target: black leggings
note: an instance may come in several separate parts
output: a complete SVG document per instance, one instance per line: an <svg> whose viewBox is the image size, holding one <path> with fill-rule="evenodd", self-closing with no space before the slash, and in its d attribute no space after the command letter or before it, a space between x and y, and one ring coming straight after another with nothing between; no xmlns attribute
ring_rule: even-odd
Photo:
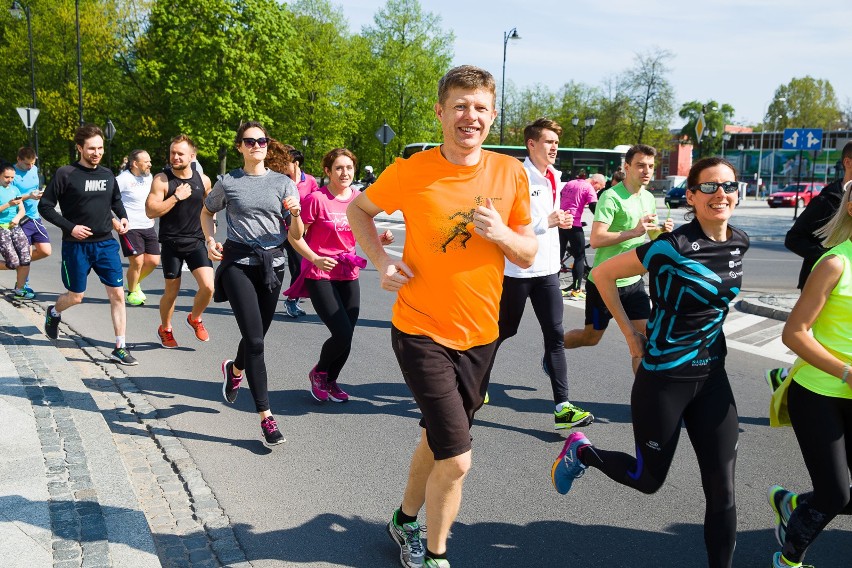
<svg viewBox="0 0 852 568"><path fill-rule="evenodd" d="M290 284L292 285L299 276L300 274L301 263L302 257L293 247L289 240L285 240L284 245L287 255L287 260L289 272L291 277Z"/></svg>
<svg viewBox="0 0 852 568"><path fill-rule="evenodd" d="M566 234L567 242L573 261L572 275L573 279L573 289L581 290L585 271L586 260L585 253L585 235L582 227L573 227L566 230Z"/></svg>
<svg viewBox="0 0 852 568"><path fill-rule="evenodd" d="M542 331L544 342L544 354L551 383L555 405L568 401L568 389L567 366L564 345L564 331L562 322L564 310L563 302L559 286L558 274L526 278L504 277L499 316L499 338L498 347L505 340L516 335L525 307L527 298L529 298Z"/></svg>
<svg viewBox="0 0 852 568"><path fill-rule="evenodd" d="M710 568L730 567L736 540L736 517L734 477L738 436L738 418L733 394L724 368L720 368L704 380L695 382L675 382L640 366L632 390L631 400L636 456L590 447L581 453L581 461L602 471L614 481L649 494L658 490L666 479L677 445L683 421L697 457L706 501L704 536Z"/></svg>
<svg viewBox="0 0 852 568"><path fill-rule="evenodd" d="M328 373L328 380L336 381L350 353L354 331L359 316L360 306L360 289L358 280L321 280L305 279L314 310L332 334L323 344L316 367L317 371Z"/></svg>
<svg viewBox="0 0 852 568"><path fill-rule="evenodd" d="M852 466L852 399L839 398L819 395L800 385L793 379L788 392L788 408L791 421L813 484L813 492L799 495L797 506L789 521L783 551L785 558L794 562L801 562L808 547L833 518L839 514L851 515L849 476Z"/></svg>
<svg viewBox="0 0 852 568"><path fill-rule="evenodd" d="M220 280L229 300L231 307L242 337L239 344L234 364L239 369L243 369L258 412L269 411L268 381L264 355L264 337L272 322L281 288L281 283L271 291L264 283L263 267L258 265L250 266L231 263L221 274ZM274 269L279 282L283 279L285 266Z"/></svg>

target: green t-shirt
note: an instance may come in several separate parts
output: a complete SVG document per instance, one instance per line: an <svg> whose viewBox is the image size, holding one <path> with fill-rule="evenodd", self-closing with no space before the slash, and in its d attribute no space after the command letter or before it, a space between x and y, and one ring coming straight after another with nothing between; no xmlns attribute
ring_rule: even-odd
<svg viewBox="0 0 852 568"><path fill-rule="evenodd" d="M654 196L648 191L644 189L635 194L631 194L621 182L602 193L595 210L594 222L601 222L609 225L609 232L620 232L634 229L643 216L656 213L656 202ZM594 265L599 265L608 259L624 252L635 248L645 242L645 235L629 239L615 245L595 249ZM639 281L642 276L636 276L616 280L617 287L624 287ZM589 280L593 282L591 276Z"/></svg>

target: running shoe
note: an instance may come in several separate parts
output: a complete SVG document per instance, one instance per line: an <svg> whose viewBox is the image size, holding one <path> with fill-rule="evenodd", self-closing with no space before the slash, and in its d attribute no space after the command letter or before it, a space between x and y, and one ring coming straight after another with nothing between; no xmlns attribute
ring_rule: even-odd
<svg viewBox="0 0 852 568"><path fill-rule="evenodd" d="M137 286L137 288L132 292L136 294L137 294L139 298L141 298L143 302L147 300L147 298L143 291L142 291L141 287Z"/></svg>
<svg viewBox="0 0 852 568"><path fill-rule="evenodd" d="M801 563L791 562L784 558L781 552L776 552L773 557L772 568L816 568L812 565L805 565Z"/></svg>
<svg viewBox="0 0 852 568"><path fill-rule="evenodd" d="M570 490L575 479L581 477L587 468L579 459L578 452L580 448L591 444L584 434L578 431L570 434L564 444L562 451L552 466L551 475L553 485L560 494L567 494Z"/></svg>
<svg viewBox="0 0 852 568"><path fill-rule="evenodd" d="M328 400L339 403L347 402L349 399L349 395L339 387L336 380L334 381L329 380L327 383L328 390L327 392L328 396Z"/></svg>
<svg viewBox="0 0 852 568"><path fill-rule="evenodd" d="M228 359L228 360L223 361L221 366L223 377L222 393L227 403L234 403L238 395L239 389L243 376L244 375L236 376L232 373L233 364L233 360Z"/></svg>
<svg viewBox="0 0 852 568"><path fill-rule="evenodd" d="M430 557L426 557L423 564L423 568L450 568L450 564L448 560L444 559L435 559Z"/></svg>
<svg viewBox="0 0 852 568"><path fill-rule="evenodd" d="M317 371L315 366L309 373L308 377L311 384L311 394L313 398L320 402L326 402L329 398L329 389L327 377L327 373Z"/></svg>
<svg viewBox="0 0 852 568"><path fill-rule="evenodd" d="M126 298L126 303L133 306L139 306L144 304L145 300L138 292L135 291L127 293Z"/></svg>
<svg viewBox="0 0 852 568"><path fill-rule="evenodd" d="M575 300L585 300L586 298L586 294L584 291L580 290L571 290L570 293L570 299Z"/></svg>
<svg viewBox="0 0 852 568"><path fill-rule="evenodd" d="M564 402L562 411L554 411L555 429L564 429L587 426L593 422L594 417L591 413L580 408L568 402Z"/></svg>
<svg viewBox="0 0 852 568"><path fill-rule="evenodd" d="M299 317L299 312L297 304L297 300L293 299L285 299L284 304L284 311L285 315L291 318L295 318Z"/></svg>
<svg viewBox="0 0 852 568"><path fill-rule="evenodd" d="M566 289L561 289L561 293L563 297L570 297L571 293L571 289L569 288L564 288Z"/></svg>
<svg viewBox="0 0 852 568"><path fill-rule="evenodd" d="M779 388L786 378L788 371L786 368L773 368L765 371L765 379L770 388L773 393Z"/></svg>
<svg viewBox="0 0 852 568"><path fill-rule="evenodd" d="M396 542L400 549L400 560L403 567L410 568L421 568L424 564L424 556L425 552L421 537L421 528L418 522L416 521L400 525L396 521L399 510L397 508L387 526L388 532L393 540Z"/></svg>
<svg viewBox="0 0 852 568"><path fill-rule="evenodd" d="M303 316L307 315L307 312L305 311L300 307L301 299L296 299L295 302L295 311L298 316Z"/></svg>
<svg viewBox="0 0 852 568"><path fill-rule="evenodd" d="M178 344L174 338L172 329L165 329L160 325L157 331L159 339L161 346L165 348L172 349L178 347Z"/></svg>
<svg viewBox="0 0 852 568"><path fill-rule="evenodd" d="M13 298L19 300L31 300L35 298L35 294L26 290L25 288L16 289L13 290Z"/></svg>
<svg viewBox="0 0 852 568"><path fill-rule="evenodd" d="M45 316L45 334L50 338L54 340L58 338L58 326L61 320L61 315L54 316L50 314L55 307L54 305L50 305L46 311Z"/></svg>
<svg viewBox="0 0 852 568"><path fill-rule="evenodd" d="M128 366L133 366L138 365L138 361L130 354L126 347L117 347L111 352L110 357L113 360L123 365Z"/></svg>
<svg viewBox="0 0 852 568"><path fill-rule="evenodd" d="M489 404L490 402L490 397L488 391L486 391L485 396L483 402L483 404Z"/></svg>
<svg viewBox="0 0 852 568"><path fill-rule="evenodd" d="M23 289L35 295L35 291L30 287L29 282L29 278L27 278L23 287Z"/></svg>
<svg viewBox="0 0 852 568"><path fill-rule="evenodd" d="M204 325L202 320L200 318L194 321L193 322L191 313L187 315L186 322L187 326L194 331L196 337L199 341L206 342L210 339L209 335Z"/></svg>
<svg viewBox="0 0 852 568"><path fill-rule="evenodd" d="M286 440L281 433L274 417L268 416L261 421L261 429L264 437L265 445L270 447L284 443Z"/></svg>
<svg viewBox="0 0 852 568"><path fill-rule="evenodd" d="M769 503L775 515L775 535L779 545L783 546L786 538L786 532L788 523L793 511L797 505L798 495L778 485L774 485L768 489L767 498Z"/></svg>

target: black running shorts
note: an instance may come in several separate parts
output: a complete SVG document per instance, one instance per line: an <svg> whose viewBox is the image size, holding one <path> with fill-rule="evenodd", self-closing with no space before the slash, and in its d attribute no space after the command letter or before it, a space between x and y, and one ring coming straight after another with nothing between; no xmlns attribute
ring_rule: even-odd
<svg viewBox="0 0 852 568"><path fill-rule="evenodd" d="M405 381L412 393L422 413L420 424L426 431L428 444L436 460L448 459L465 453L471 449L470 430L475 412L482 406L488 385L488 380L497 350L497 341L460 351L446 347L423 335L409 335L392 326L391 336L393 347Z"/></svg>
<svg viewBox="0 0 852 568"><path fill-rule="evenodd" d="M650 319L650 299L645 289L643 281L640 280L630 285L618 288L619 298L630 321ZM612 317L597 289L593 282L588 281L586 287L585 325L591 324L595 330L606 330Z"/></svg>

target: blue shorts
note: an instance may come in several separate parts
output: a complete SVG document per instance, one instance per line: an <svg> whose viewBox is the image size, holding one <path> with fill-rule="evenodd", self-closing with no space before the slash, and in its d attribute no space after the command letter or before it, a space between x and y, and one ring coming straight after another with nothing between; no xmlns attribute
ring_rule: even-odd
<svg viewBox="0 0 852 568"><path fill-rule="evenodd" d="M50 243L50 238L44 225L41 218L25 218L27 219L20 225L30 244L31 245L38 243Z"/></svg>
<svg viewBox="0 0 852 568"><path fill-rule="evenodd" d="M94 270L104 285L110 287L122 287L124 282L118 242L113 237L103 241L93 242L78 242L62 241L62 260L61 275L62 281L67 290L76 293L82 293L86 291L87 278L90 271Z"/></svg>

